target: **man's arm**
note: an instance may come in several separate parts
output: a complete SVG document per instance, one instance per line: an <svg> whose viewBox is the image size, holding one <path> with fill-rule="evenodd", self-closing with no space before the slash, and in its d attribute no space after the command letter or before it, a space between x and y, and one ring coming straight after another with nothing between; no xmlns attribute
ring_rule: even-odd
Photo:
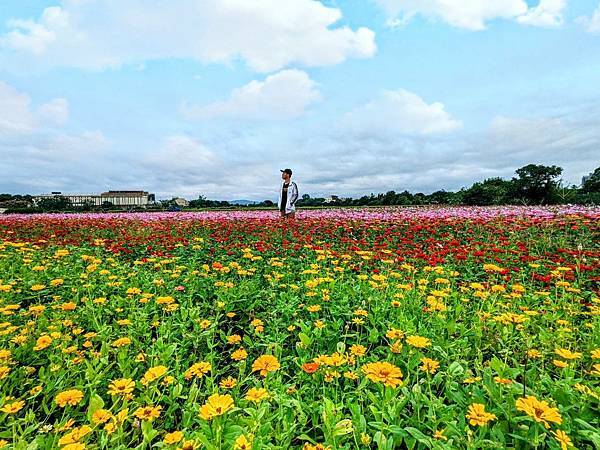
<svg viewBox="0 0 600 450"><path fill-rule="evenodd" d="M298 198L298 188L295 182L293 182L294 190L292 194L291 200L290 202L292 206L294 206Z"/></svg>

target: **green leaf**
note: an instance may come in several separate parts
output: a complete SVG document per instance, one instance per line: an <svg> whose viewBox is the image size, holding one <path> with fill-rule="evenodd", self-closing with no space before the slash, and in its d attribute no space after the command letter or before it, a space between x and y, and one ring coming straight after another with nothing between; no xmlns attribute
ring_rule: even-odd
<svg viewBox="0 0 600 450"><path fill-rule="evenodd" d="M311 342L311 338L309 336L302 332L301 331L298 335L299 338L302 343L305 347L307 347L309 346Z"/></svg>
<svg viewBox="0 0 600 450"><path fill-rule="evenodd" d="M465 371L464 367L459 363L455 361L448 366L447 373L453 377L458 377L463 375Z"/></svg>
<svg viewBox="0 0 600 450"><path fill-rule="evenodd" d="M149 421L142 421L141 426L142 433L144 438L144 442L148 442L147 443L151 442L158 433L158 431L154 430L153 427L152 421L147 420Z"/></svg>
<svg viewBox="0 0 600 450"><path fill-rule="evenodd" d="M405 427L404 429L414 438L420 443L425 444L430 444L430 438L428 437L419 430L415 428L411 427Z"/></svg>
<svg viewBox="0 0 600 450"><path fill-rule="evenodd" d="M87 416L88 421L91 421L93 414L98 410L103 408L104 406L104 402L102 398L98 395L97 394L93 394L90 398L88 407Z"/></svg>

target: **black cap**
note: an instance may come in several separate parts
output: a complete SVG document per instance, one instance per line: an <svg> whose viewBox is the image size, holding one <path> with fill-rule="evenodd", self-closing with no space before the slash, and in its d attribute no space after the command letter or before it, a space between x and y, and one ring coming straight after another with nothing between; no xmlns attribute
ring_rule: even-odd
<svg viewBox="0 0 600 450"><path fill-rule="evenodd" d="M281 171L281 172L289 174L291 177L292 173L292 170L288 168L284 169L279 170Z"/></svg>

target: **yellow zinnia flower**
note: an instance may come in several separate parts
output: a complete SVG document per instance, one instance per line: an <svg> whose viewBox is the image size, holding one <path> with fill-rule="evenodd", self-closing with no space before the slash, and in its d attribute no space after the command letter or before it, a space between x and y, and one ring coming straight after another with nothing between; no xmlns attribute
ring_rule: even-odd
<svg viewBox="0 0 600 450"><path fill-rule="evenodd" d="M420 359L422 364L420 368L423 371L430 374L434 374L436 372L439 367L440 363L437 361L430 358L425 357Z"/></svg>
<svg viewBox="0 0 600 450"><path fill-rule="evenodd" d="M277 371L280 367L280 365L276 357L269 355L261 355L252 365L252 372L258 371L264 377L266 377L268 372L273 372Z"/></svg>
<svg viewBox="0 0 600 450"><path fill-rule="evenodd" d="M466 418L469 419L469 423L474 426L482 426L486 425L489 421L497 419L496 415L489 413L485 411L485 405L478 403L472 403L468 409L468 414L466 414Z"/></svg>
<svg viewBox="0 0 600 450"><path fill-rule="evenodd" d="M37 351L42 350L48 347L49 347L53 340L49 335L42 335L37 339L36 344L33 348L33 350Z"/></svg>
<svg viewBox="0 0 600 450"><path fill-rule="evenodd" d="M93 413L91 418L91 422L95 424L101 424L105 423L113 417L111 412L107 410L103 409L98 409Z"/></svg>
<svg viewBox="0 0 600 450"><path fill-rule="evenodd" d="M581 358L582 354L582 353L575 352L571 352L570 350L562 348L559 348L555 349L555 354L565 359L572 360Z"/></svg>
<svg viewBox="0 0 600 450"><path fill-rule="evenodd" d="M357 345L352 345L350 348L350 353L353 355L357 356L361 356L365 355L366 351L366 347L363 346L363 345L355 344Z"/></svg>
<svg viewBox="0 0 600 450"><path fill-rule="evenodd" d="M6 366L0 366L0 380L2 380L6 378L10 372L10 367Z"/></svg>
<svg viewBox="0 0 600 450"><path fill-rule="evenodd" d="M188 380L194 377L198 377L199 378L208 373L211 369L211 364L207 362L202 361L192 365L184 374L185 379Z"/></svg>
<svg viewBox="0 0 600 450"><path fill-rule="evenodd" d="M555 365L555 366L560 368L564 368L568 367L568 363L565 363L567 362L560 360L556 360L556 359L551 362Z"/></svg>
<svg viewBox="0 0 600 450"><path fill-rule="evenodd" d="M534 396L529 396L519 398L516 402L516 408L530 416L537 422L542 423L546 428L550 427L549 422L560 424L563 422L558 409L550 406L547 401L539 400Z"/></svg>
<svg viewBox="0 0 600 450"><path fill-rule="evenodd" d="M245 349L244 348L240 348L236 350L231 354L231 358L236 361L241 361L246 359L248 355Z"/></svg>
<svg viewBox="0 0 600 450"><path fill-rule="evenodd" d="M72 390L67 390L60 393L56 395L55 400L56 404L60 407L64 407L67 405L76 406L83 398L83 391L76 389L70 389Z"/></svg>
<svg viewBox="0 0 600 450"><path fill-rule="evenodd" d="M196 450L197 446L195 442L191 440L187 440L189 441L185 441L181 446L177 447L177 450Z"/></svg>
<svg viewBox="0 0 600 450"><path fill-rule="evenodd" d="M14 401L10 403L5 404L2 408L0 408L1 411L7 414L14 414L21 410L25 404L25 402L21 400L22 401Z"/></svg>
<svg viewBox="0 0 600 450"><path fill-rule="evenodd" d="M245 435L240 435L235 441L234 446L234 450L251 450L252 446L252 441L248 439Z"/></svg>
<svg viewBox="0 0 600 450"><path fill-rule="evenodd" d="M131 339L127 337L122 337L113 341L112 346L117 348L129 345L130 343L131 345Z"/></svg>
<svg viewBox="0 0 600 450"><path fill-rule="evenodd" d="M167 433L162 441L166 444L174 444L180 442L183 438L183 432L179 431L176 431L171 433Z"/></svg>
<svg viewBox="0 0 600 450"><path fill-rule="evenodd" d="M160 411L161 413L162 407L160 406L148 406L142 407L137 409L134 414L137 418L141 420L146 420L150 421L160 416Z"/></svg>
<svg viewBox="0 0 600 450"><path fill-rule="evenodd" d="M552 432L556 439L559 443L561 447L561 450L567 450L568 448L573 446L572 442L569 437L565 432L561 430L557 430L556 432Z"/></svg>
<svg viewBox="0 0 600 450"><path fill-rule="evenodd" d="M210 420L213 418L224 414L234 407L234 402L232 397L228 394L224 395L214 394L209 397L204 405L200 409L200 417L205 420Z"/></svg>
<svg viewBox="0 0 600 450"><path fill-rule="evenodd" d="M141 380L142 385L147 385L152 382L156 380L165 374L168 370L166 366L159 365L159 366L152 367L147 370Z"/></svg>
<svg viewBox="0 0 600 450"><path fill-rule="evenodd" d="M135 387L135 383L132 379L126 378L121 379L117 379L110 382L108 392L111 395L119 395L124 396L132 393Z"/></svg>
<svg viewBox="0 0 600 450"><path fill-rule="evenodd" d="M387 362L377 362L364 365L361 370L370 381L383 383L386 386L395 387L402 383L402 371L396 366Z"/></svg>
<svg viewBox="0 0 600 450"><path fill-rule="evenodd" d="M220 381L219 386L222 388L226 389L230 389L236 386L237 384L237 380L230 376Z"/></svg>
<svg viewBox="0 0 600 450"><path fill-rule="evenodd" d="M415 335L411 335L413 336L409 336L405 339L407 344L417 348L423 348L427 347L431 345L431 343L430 339L421 336Z"/></svg>
<svg viewBox="0 0 600 450"><path fill-rule="evenodd" d="M269 394L267 390L263 388L251 388L247 393L245 397L246 400L254 402L254 403L258 403L267 398L268 398Z"/></svg>
<svg viewBox="0 0 600 450"><path fill-rule="evenodd" d="M67 434L62 437L59 441L59 445L63 448L70 445L79 444L84 445L79 442L84 438L84 437L92 431L91 427L87 425L82 425L84 426L74 428Z"/></svg>

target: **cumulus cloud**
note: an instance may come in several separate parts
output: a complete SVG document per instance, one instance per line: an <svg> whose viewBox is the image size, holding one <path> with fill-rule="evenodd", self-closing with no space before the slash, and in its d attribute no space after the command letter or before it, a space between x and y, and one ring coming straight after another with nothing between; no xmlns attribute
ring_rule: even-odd
<svg viewBox="0 0 600 450"><path fill-rule="evenodd" d="M12 115L0 114L0 123L5 124L11 118L11 126L0 129L0 156L2 172L0 191L18 193L36 193L57 190L65 192L101 192L108 189L146 189L163 198L179 195L194 199L200 194L216 199L263 199L276 197L280 179L279 167L292 167L301 192L313 195L359 195L389 191L431 192L438 189L459 189L483 178L497 176L512 177L515 169L529 163L557 164L565 168L565 181L578 183L581 176L598 166L597 150L600 146L600 114L594 101L583 109L561 108L559 114L534 117L496 116L485 130L462 132L460 121L449 114L441 104L428 103L415 94L403 90L386 92L342 118L345 126L335 128L329 124L313 122L299 129L279 123L253 123L243 127L210 127L194 132L169 134L146 145L133 145L136 151L128 151L132 144L106 137L101 131L74 133L55 127L42 127L34 117L38 112L27 95L3 85L2 99L10 98ZM15 128L14 123L27 124Z"/></svg>
<svg viewBox="0 0 600 450"><path fill-rule="evenodd" d="M521 118L498 116L493 119L487 137L491 151L497 152L500 158L532 159L541 160L546 158L557 161L568 162L581 158L588 158L593 160L593 156L597 153L597 148L600 143L600 129L598 129L598 116L575 120L563 117Z"/></svg>
<svg viewBox="0 0 600 450"><path fill-rule="evenodd" d="M600 4L594 12L591 17L586 17L584 16L577 19L580 24L589 32L595 34L600 34Z"/></svg>
<svg viewBox="0 0 600 450"><path fill-rule="evenodd" d="M208 148L198 140L186 135L182 134L180 135L173 135L165 138L160 147L155 151L146 156L142 162L146 166L156 170L175 170L206 171L210 172L218 161L217 156Z"/></svg>
<svg viewBox="0 0 600 450"><path fill-rule="evenodd" d="M20 92L13 87L4 82L0 81L0 132L9 133L25 133L30 132L39 127L46 126L59 126L63 125L67 122L69 114L67 99L57 98L34 109L31 103L31 98L27 94Z"/></svg>
<svg viewBox="0 0 600 450"><path fill-rule="evenodd" d="M408 22L417 14L433 20L438 20L449 24L455 27L476 31L485 29L488 22L498 19L516 20L521 23L536 26L557 26L563 23L562 13L566 5L567 0L540 0L538 5L529 8L525 0L406 0L372 0L387 12L389 25L400 25Z"/></svg>
<svg viewBox="0 0 600 450"><path fill-rule="evenodd" d="M578 184L582 176L598 166L597 150L600 146L599 114L579 115L572 112L563 116L531 118L498 116L494 118L486 129L476 133L460 133L433 139L413 136L362 139L346 134L324 138L320 136L308 136L301 146L304 153L293 166L298 175L301 188L324 195L334 194L355 196L392 190L398 192L403 190L429 192L440 189L458 189L489 177L513 177L515 169L530 163L547 164L557 164L564 168L565 182Z"/></svg>
<svg viewBox="0 0 600 450"><path fill-rule="evenodd" d="M364 26L354 30L346 26L337 25L342 16L340 9L326 6L316 0L202 0L172 0L168 2L140 0L121 1L117 0L62 0L61 5L46 8L38 20L15 19L8 23L9 31L0 38L0 46L13 52L17 58L29 54L35 56L35 62L53 66L66 66L95 69L166 58L189 58L208 63L229 63L241 57L253 69L264 72L277 70L293 63L308 66L325 66L339 63L349 58L368 58L376 53L375 33Z"/></svg>
<svg viewBox="0 0 600 450"><path fill-rule="evenodd" d="M48 7L43 12L39 21L15 19L10 20L7 25L10 30L7 34L0 39L0 43L15 50L22 50L38 55L42 54L46 49L56 38L58 32L67 30L68 24L68 13L59 7Z"/></svg>
<svg viewBox="0 0 600 450"><path fill-rule="evenodd" d="M527 13L517 18L518 22L523 24L544 27L554 27L562 25L563 21L563 12L567 4L567 0L540 0L539 4L535 7L530 9Z"/></svg>
<svg viewBox="0 0 600 450"><path fill-rule="evenodd" d="M437 102L429 104L417 95L402 89L394 91L384 91L375 99L361 106L346 114L342 122L344 128L356 134L367 135L397 134L406 135L430 135L448 133L462 128L462 122L452 117L445 109L444 104Z"/></svg>
<svg viewBox="0 0 600 450"><path fill-rule="evenodd" d="M483 30L486 26L486 22L496 19L510 19L527 13L527 3L523 0L471 0L467 1L463 0L373 0L385 10L391 22L404 23L416 15L421 15L436 20L440 20L456 27L472 30Z"/></svg>
<svg viewBox="0 0 600 450"><path fill-rule="evenodd" d="M281 71L269 76L263 81L255 80L239 88L234 89L227 100L204 105L197 105L183 104L182 111L185 117L193 119L207 119L219 117L225 117L251 119L271 119L280 120L293 118L302 115L308 106L322 99L316 84L305 72L294 69Z"/></svg>
<svg viewBox="0 0 600 450"><path fill-rule="evenodd" d="M0 157L2 172L0 179L0 190L7 192L20 192L31 193L61 189L70 186L77 190L89 185L114 169L113 161L118 160L118 155L110 155L111 142L100 131L68 132L63 127L67 122L69 114L67 99L57 98L36 107L28 94L19 91L6 83L0 81Z"/></svg>
<svg viewBox="0 0 600 450"><path fill-rule="evenodd" d="M438 137L382 135L377 139L366 139L340 130L333 132L324 126L298 130L281 139L277 148L285 148L286 152L265 149L254 137L257 131L214 135L174 134L135 154L128 154L98 132L85 135L29 138L18 143L0 141L0 154L8 175L0 179L0 191L41 192L53 190L100 192L107 189L133 188L150 190L162 198L180 195L194 199L200 194L216 199L274 199L279 185L279 167L291 166L301 192L313 195L359 195L390 191L431 192L438 189L458 189L488 177L512 177L515 169L529 163L557 164L565 168L565 181L575 183L598 165L597 150L600 145L599 114L584 115L566 114L558 117L521 118L500 116L493 119L486 130L476 133L455 133Z"/></svg>
<svg viewBox="0 0 600 450"><path fill-rule="evenodd" d="M40 122L49 125L54 125L61 126L67 123L69 116L69 105L67 100L63 98L52 99L50 102L41 105L38 109L38 117Z"/></svg>
<svg viewBox="0 0 600 450"><path fill-rule="evenodd" d="M119 155L111 153L111 143L100 131L94 131L72 134L63 132L51 133L41 130L35 130L25 135L0 135L0 156L5 174L0 180L0 190L4 192L40 193L55 190L71 192L84 192L104 182L112 175L122 176L118 166L114 161L119 161Z"/></svg>

